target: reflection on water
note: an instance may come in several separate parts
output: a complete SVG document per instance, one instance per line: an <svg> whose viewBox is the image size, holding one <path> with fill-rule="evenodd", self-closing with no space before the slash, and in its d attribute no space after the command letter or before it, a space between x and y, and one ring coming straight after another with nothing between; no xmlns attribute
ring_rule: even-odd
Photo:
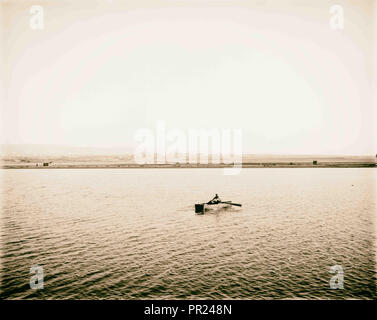
<svg viewBox="0 0 377 320"><path fill-rule="evenodd" d="M372 169L315 169L243 169L239 176L224 176L221 169L113 169L3 170L2 251L2 281L0 294L2 298L109 299L202 298L223 299L303 298L376 298L375 243L375 191L376 171ZM207 200L217 192L222 199L242 203L243 207L200 216L194 214L193 204ZM37 264L44 268L44 290L30 290L30 267ZM344 272L344 290L334 290L329 287L332 265L342 265Z"/></svg>

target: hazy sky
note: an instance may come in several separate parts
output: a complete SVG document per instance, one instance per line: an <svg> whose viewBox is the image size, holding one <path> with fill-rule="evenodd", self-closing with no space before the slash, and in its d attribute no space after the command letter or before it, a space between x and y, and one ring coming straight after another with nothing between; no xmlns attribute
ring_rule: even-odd
<svg viewBox="0 0 377 320"><path fill-rule="evenodd" d="M30 8L35 1L2 1L0 47L3 59L0 65L5 87L2 105L2 130L1 143L25 143L107 147L134 146L133 134L137 129L146 127L153 128L158 120L165 121L168 129L210 128L242 128L244 152L254 153L305 154L377 154L376 141L377 113L372 108L372 97L377 98L377 82L372 73L377 74L377 63L373 64L372 59L377 57L376 44L377 5L375 0L330 1L326 0L237 1L169 0L138 1L106 0L97 1L61 0L37 1L44 8L44 30L33 30L30 26ZM335 3L344 7L344 30L332 30L329 25L330 16L329 9Z"/></svg>

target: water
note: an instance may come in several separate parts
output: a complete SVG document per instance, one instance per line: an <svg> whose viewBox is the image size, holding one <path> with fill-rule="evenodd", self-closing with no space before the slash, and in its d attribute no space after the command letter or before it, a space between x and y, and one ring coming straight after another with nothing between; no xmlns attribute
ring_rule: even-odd
<svg viewBox="0 0 377 320"><path fill-rule="evenodd" d="M184 299L279 299L376 298L376 257L375 253L376 221L376 169L275 169L243 169L239 176L223 176L221 169L85 169L2 170L2 270L1 297L11 299ZM244 207L200 216L194 214L193 203L205 201L218 192L222 199L242 203ZM36 264L44 267L44 289L30 290L30 267ZM331 276L330 267L334 265L341 265L344 271L344 289L331 290L329 283Z"/></svg>

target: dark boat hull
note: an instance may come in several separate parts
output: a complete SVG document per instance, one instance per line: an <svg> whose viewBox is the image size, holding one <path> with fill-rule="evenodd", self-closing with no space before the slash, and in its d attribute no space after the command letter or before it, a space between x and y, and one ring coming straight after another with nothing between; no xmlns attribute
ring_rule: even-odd
<svg viewBox="0 0 377 320"><path fill-rule="evenodd" d="M210 204L204 203L200 203L202 204L195 204L195 213L199 214L203 214L207 211L215 211L231 207L231 204L227 203Z"/></svg>

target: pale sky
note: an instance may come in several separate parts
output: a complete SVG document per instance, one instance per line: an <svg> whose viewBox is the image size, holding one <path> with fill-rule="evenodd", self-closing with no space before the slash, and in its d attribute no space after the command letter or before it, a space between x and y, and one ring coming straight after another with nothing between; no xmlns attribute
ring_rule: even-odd
<svg viewBox="0 0 377 320"><path fill-rule="evenodd" d="M266 1L190 0L132 0L67 1L61 0L37 1L44 8L44 30L33 30L30 26L30 8L36 1L2 1L0 45L2 60L0 64L3 84L1 143L12 144L43 144L103 147L134 146L134 131L141 128L155 128L156 121L163 120L168 129L210 128L242 128L244 152L259 154L376 154L377 127L375 105L377 101L377 65L377 9L376 0L296 0ZM329 25L330 16L329 9L334 3L344 7L344 30L332 30Z"/></svg>

